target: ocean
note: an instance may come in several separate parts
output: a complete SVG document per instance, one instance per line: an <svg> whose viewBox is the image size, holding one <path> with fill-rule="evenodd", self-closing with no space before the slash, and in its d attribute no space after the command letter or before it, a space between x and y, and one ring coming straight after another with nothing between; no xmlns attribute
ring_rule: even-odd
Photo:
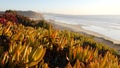
<svg viewBox="0 0 120 68"><path fill-rule="evenodd" d="M68 24L77 25L82 25L81 27L86 30L87 30L98 33L105 36L117 41L119 41L120 41L120 15L69 15L55 14L46 14L48 13L44 14L45 19L49 20L49 19L57 21ZM120 43L120 42L119 42L116 44Z"/></svg>

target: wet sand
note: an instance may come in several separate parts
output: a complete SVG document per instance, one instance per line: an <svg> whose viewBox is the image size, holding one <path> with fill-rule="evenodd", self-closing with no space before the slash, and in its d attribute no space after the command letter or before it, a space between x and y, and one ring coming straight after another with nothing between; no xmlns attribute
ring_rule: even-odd
<svg viewBox="0 0 120 68"><path fill-rule="evenodd" d="M86 35L93 36L95 41L106 44L107 46L108 44L108 47L115 49L119 51L120 51L120 44L114 44L116 43L120 43L118 41L114 40L103 35L99 34L95 32L89 31L82 28L80 27L83 25L75 25L67 24L55 21L51 21L54 23L52 23L56 29L64 30L68 30L76 32L79 32Z"/></svg>

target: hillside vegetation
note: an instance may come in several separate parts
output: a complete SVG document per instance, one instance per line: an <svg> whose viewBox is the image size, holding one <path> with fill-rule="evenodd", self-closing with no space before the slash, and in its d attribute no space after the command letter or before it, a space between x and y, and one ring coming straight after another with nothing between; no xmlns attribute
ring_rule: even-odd
<svg viewBox="0 0 120 68"><path fill-rule="evenodd" d="M20 10L14 12L17 12L17 14L21 15L26 17L29 17L29 18L40 19L42 20L43 19L43 15L41 13L38 13L33 11L19 11ZM4 14L4 11L0 11L0 14ZM13 11L13 10L9 10L9 11ZM8 11L8 10L7 10Z"/></svg>
<svg viewBox="0 0 120 68"><path fill-rule="evenodd" d="M29 19L29 18L19 15L14 11L6 11L5 14L0 15L0 68L57 68L55 67L62 68L120 68L119 56L115 50L110 48L105 45L101 43L98 43L92 39L92 37L85 36L79 33L77 33L65 30L64 31L53 29L52 25L47 22L48 21L43 20L35 21Z"/></svg>

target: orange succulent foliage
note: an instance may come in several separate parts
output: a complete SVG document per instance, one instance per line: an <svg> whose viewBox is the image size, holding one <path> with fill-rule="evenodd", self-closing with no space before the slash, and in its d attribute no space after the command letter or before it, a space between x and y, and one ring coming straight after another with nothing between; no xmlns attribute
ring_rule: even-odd
<svg viewBox="0 0 120 68"><path fill-rule="evenodd" d="M119 60L120 58L116 51L104 45L105 44L98 43L91 38L82 34L69 31L66 30L64 31L52 29L52 26L49 25L49 27L43 26L47 28L42 28L38 26L36 27L29 26L25 26L21 24L14 24L11 22L6 22L9 23L5 25L1 24L0 25L0 67L12 67L16 68L19 67L23 67L32 68L30 67L37 68L56 68L54 67L67 68L120 68L120 64ZM43 23L42 25L44 25Z"/></svg>

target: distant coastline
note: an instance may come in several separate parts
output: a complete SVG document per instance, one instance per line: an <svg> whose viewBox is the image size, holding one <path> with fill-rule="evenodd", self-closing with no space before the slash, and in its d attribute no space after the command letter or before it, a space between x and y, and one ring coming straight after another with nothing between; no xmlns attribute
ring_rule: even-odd
<svg viewBox="0 0 120 68"><path fill-rule="evenodd" d="M94 40L97 42L102 43L108 45L108 47L113 48L119 51L120 51L120 44L117 44L115 43L119 41L116 41L103 35L99 34L98 33L87 30L86 30L81 27L83 25L73 25L60 22L58 21L52 20L49 22L52 22L53 26L54 24L55 29L65 30L69 30L74 32L78 32L79 34L79 32L85 35L94 37Z"/></svg>
<svg viewBox="0 0 120 68"><path fill-rule="evenodd" d="M98 35L99 33L99 37L104 37L105 35L105 39L107 39L113 41L114 44L120 44L120 15L72 15L56 14L51 13L53 14L48 13L50 14L46 13L48 14L43 14L44 18L48 20L50 19L53 20L57 21L61 23L71 24L73 25L77 25L79 27L84 29L85 31L86 29L88 33L94 32L94 34ZM90 31L92 32L89 32Z"/></svg>

